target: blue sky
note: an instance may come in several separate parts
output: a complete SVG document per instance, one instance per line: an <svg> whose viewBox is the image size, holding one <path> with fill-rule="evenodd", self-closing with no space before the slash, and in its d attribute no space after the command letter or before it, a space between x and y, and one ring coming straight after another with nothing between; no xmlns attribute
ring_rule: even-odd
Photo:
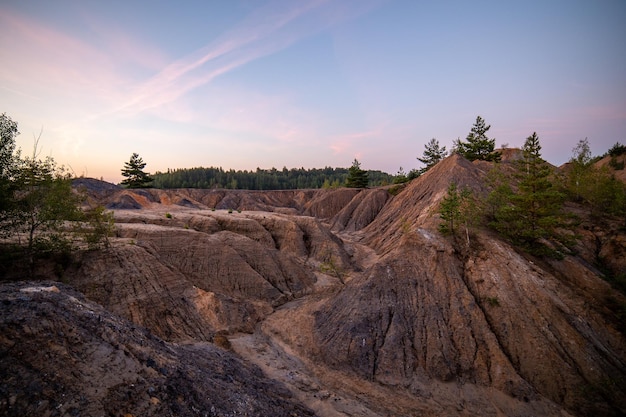
<svg viewBox="0 0 626 417"><path fill-rule="evenodd" d="M419 167L425 144L434 137L449 149L456 138L464 139L479 114L489 123L497 145L520 146L535 130L540 137L544 159L558 165L568 160L577 141L588 137L594 155L603 153L618 141L626 144L626 1L514 1L252 0L159 2L147 1L51 1L5 0L0 5L0 109L19 124L18 146L30 153L34 137L41 133L40 149L78 174L120 182L120 169L134 151L142 156L150 172L186 167L221 166L226 169L348 167L356 157L364 168L395 172Z"/></svg>

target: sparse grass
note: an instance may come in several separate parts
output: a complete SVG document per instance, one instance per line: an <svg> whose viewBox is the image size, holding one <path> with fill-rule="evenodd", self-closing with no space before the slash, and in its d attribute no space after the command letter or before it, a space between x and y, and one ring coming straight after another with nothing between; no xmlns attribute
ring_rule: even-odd
<svg viewBox="0 0 626 417"><path fill-rule="evenodd" d="M213 339L213 343L217 346L223 349L228 350L232 350L232 346L229 340L225 334L221 333L218 333L214 335Z"/></svg>
<svg viewBox="0 0 626 417"><path fill-rule="evenodd" d="M329 274L335 276L342 284L346 283L344 281L345 272L335 261L333 256L329 254L328 260L322 263L319 268L321 273Z"/></svg>
<svg viewBox="0 0 626 417"><path fill-rule="evenodd" d="M612 157L609 163L610 166L615 170L623 170L625 167L625 163L624 161L618 162L616 158L614 157Z"/></svg>
<svg viewBox="0 0 626 417"><path fill-rule="evenodd" d="M485 301L492 307L496 307L500 306L500 303L498 298L496 297L485 297Z"/></svg>
<svg viewBox="0 0 626 417"><path fill-rule="evenodd" d="M388 189L389 194L395 196L401 192L406 186L407 183L401 183L403 184L398 184L393 186Z"/></svg>
<svg viewBox="0 0 626 417"><path fill-rule="evenodd" d="M411 222L409 221L405 218L402 219L401 227L402 233L403 235L407 235L410 233L411 229Z"/></svg>

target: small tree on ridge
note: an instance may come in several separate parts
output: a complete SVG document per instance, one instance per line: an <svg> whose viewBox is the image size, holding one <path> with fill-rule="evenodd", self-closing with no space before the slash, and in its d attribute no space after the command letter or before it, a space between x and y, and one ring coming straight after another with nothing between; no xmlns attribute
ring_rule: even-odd
<svg viewBox="0 0 626 417"><path fill-rule="evenodd" d="M423 154L423 158L416 158L421 162L426 165L424 168L420 169L420 174L422 174L431 168L447 156L446 146L440 147L438 139L433 138L425 145L425 149Z"/></svg>
<svg viewBox="0 0 626 417"><path fill-rule="evenodd" d="M455 143L455 148L454 150L470 161L478 160L499 161L501 157L501 152L494 152L495 146L495 139L487 138L487 133L491 126L486 124L484 120L481 116L477 116L476 120L464 142L457 140Z"/></svg>
<svg viewBox="0 0 626 417"><path fill-rule="evenodd" d="M149 174L143 171L146 165L142 158L137 153L133 153L131 156L130 161L125 163L124 168L121 170L122 176L127 177L120 183L130 188L146 188L153 179Z"/></svg>
<svg viewBox="0 0 626 417"><path fill-rule="evenodd" d="M346 186L350 188L366 188L369 182L368 175L367 171L360 169L360 163L356 158L348 171L348 176L346 180Z"/></svg>

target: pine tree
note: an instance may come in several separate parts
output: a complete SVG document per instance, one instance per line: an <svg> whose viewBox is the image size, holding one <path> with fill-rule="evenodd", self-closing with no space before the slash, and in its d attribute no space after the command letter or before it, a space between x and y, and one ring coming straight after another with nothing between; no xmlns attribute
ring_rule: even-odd
<svg viewBox="0 0 626 417"><path fill-rule="evenodd" d="M431 168L447 156L446 146L440 147L438 139L432 138L425 146L425 150L423 154L423 158L416 158L426 166L420 170L420 174L422 174Z"/></svg>
<svg viewBox="0 0 626 417"><path fill-rule="evenodd" d="M539 138L535 132L527 138L523 147L523 158L518 162L521 180L519 184L519 191L516 197L515 202L521 223L520 234L530 241L534 241L539 238L548 236L554 227L558 224L560 211L563 201L563 196L553 187L549 177L552 172L551 167L541 158Z"/></svg>
<svg viewBox="0 0 626 417"><path fill-rule="evenodd" d="M456 184L457 183L451 182L448 187L446 196L441 200L439 211L441 218L443 221L439 226L440 231L445 234L454 234L456 224L460 216L460 207L461 203Z"/></svg>
<svg viewBox="0 0 626 417"><path fill-rule="evenodd" d="M125 163L124 168L121 170L122 176L127 177L120 183L130 188L145 188L154 180L149 174L143 171L146 165L142 158L137 153L133 153L131 156L130 161Z"/></svg>
<svg viewBox="0 0 626 417"><path fill-rule="evenodd" d="M353 188L366 188L369 182L368 175L367 171L360 169L360 163L356 158L348 171L348 176L346 180L346 187Z"/></svg>
<svg viewBox="0 0 626 417"><path fill-rule="evenodd" d="M513 190L506 180L496 187L487 200L492 203L497 203L490 225L503 234L511 241L537 254L545 254L553 252L537 242L543 238L558 237L555 231L556 227L563 223L562 205L564 200L563 196L553 185L550 179L552 172L551 168L541 157L541 147L538 135L534 133L526 139L522 152L522 159L516 162L517 168L516 178L518 178L517 191Z"/></svg>
<svg viewBox="0 0 626 417"><path fill-rule="evenodd" d="M508 178L500 168L499 164L495 164L494 168L487 173L487 184L490 186L491 190L486 200L486 208L485 212L489 226L506 236L511 236L514 234L513 225L516 219L516 214L512 204L514 192L511 186L510 178Z"/></svg>
<svg viewBox="0 0 626 417"><path fill-rule="evenodd" d="M439 213L443 221L439 226L439 231L445 234L455 234L460 226L464 224L468 245L469 243L469 228L476 216L478 210L470 190L466 188L459 190L455 182L451 182L448 187L446 196L441 201L439 209Z"/></svg>
<svg viewBox="0 0 626 417"><path fill-rule="evenodd" d="M501 152L494 152L495 146L495 139L491 139L487 137L487 133L491 126L486 124L484 120L481 116L478 116L468 135L465 142L458 140L455 143L454 150L462 155L467 159L471 161L478 160L499 161L501 157Z"/></svg>

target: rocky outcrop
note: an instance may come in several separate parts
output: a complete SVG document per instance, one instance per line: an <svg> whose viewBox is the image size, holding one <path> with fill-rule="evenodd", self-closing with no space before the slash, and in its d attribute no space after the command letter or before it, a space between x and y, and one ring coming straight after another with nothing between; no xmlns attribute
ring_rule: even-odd
<svg viewBox="0 0 626 417"><path fill-rule="evenodd" d="M281 304L313 292L317 280L316 273L324 263L332 263L337 269L348 270L352 268L352 262L341 241L316 219L304 216L293 217L274 213L229 213L225 211L177 211L168 217L165 213L122 211L116 216L118 240L106 251L87 252L65 274L66 280L91 299L136 323L146 327L165 340L212 340L216 332L252 332L256 324Z"/></svg>
<svg viewBox="0 0 626 417"><path fill-rule="evenodd" d="M306 215L322 220L332 222L337 230L359 230L371 222L382 208L391 195L384 189L359 190L346 188L331 190L291 190L267 191L180 189L167 190L149 189L132 190L117 188L101 195L100 203L110 209L121 210L133 210L158 207L185 207L189 208L243 211L257 211L274 212L293 215ZM92 186L91 190L100 188Z"/></svg>
<svg viewBox="0 0 626 417"><path fill-rule="evenodd" d="M358 278L351 281L343 291L323 305L315 314L315 319L320 351L324 359L335 366L348 366L364 378L390 385L409 386L419 378L435 378L442 381L458 381L492 386L515 397L529 399L533 398L533 389L515 370L487 322L481 300L477 300L464 281L463 267L449 246L443 242L433 243L436 237L424 230L418 230L415 236L405 240L403 250L388 255Z"/></svg>
<svg viewBox="0 0 626 417"><path fill-rule="evenodd" d="M531 399L538 393L570 408L587 413L611 414L626 407L620 395L625 388L626 362L624 337L598 308L590 308L590 296L581 294L561 279L566 264L570 275L586 282L587 294L609 294L609 286L592 270L571 256L544 269L516 253L514 249L493 236L478 231L469 246L441 237L436 230L436 208L450 181L456 181L460 187L467 186L481 193L479 180L484 173L480 168L457 156L453 156L419 178L386 205L373 222L364 229L365 240L384 255L375 265L350 282L342 292L323 303L314 316L319 354L329 363L342 369L349 368L364 378L398 386L409 386L422 377L469 382L494 387L518 398ZM593 393L581 398L580 387L588 387ZM605 409L607 402L617 407L610 412Z"/></svg>
<svg viewBox="0 0 626 417"><path fill-rule="evenodd" d="M333 216L332 229L338 231L356 231L360 230L371 223L377 216L391 196L387 190L383 189L377 189L373 190L364 190L352 198L338 213Z"/></svg>

